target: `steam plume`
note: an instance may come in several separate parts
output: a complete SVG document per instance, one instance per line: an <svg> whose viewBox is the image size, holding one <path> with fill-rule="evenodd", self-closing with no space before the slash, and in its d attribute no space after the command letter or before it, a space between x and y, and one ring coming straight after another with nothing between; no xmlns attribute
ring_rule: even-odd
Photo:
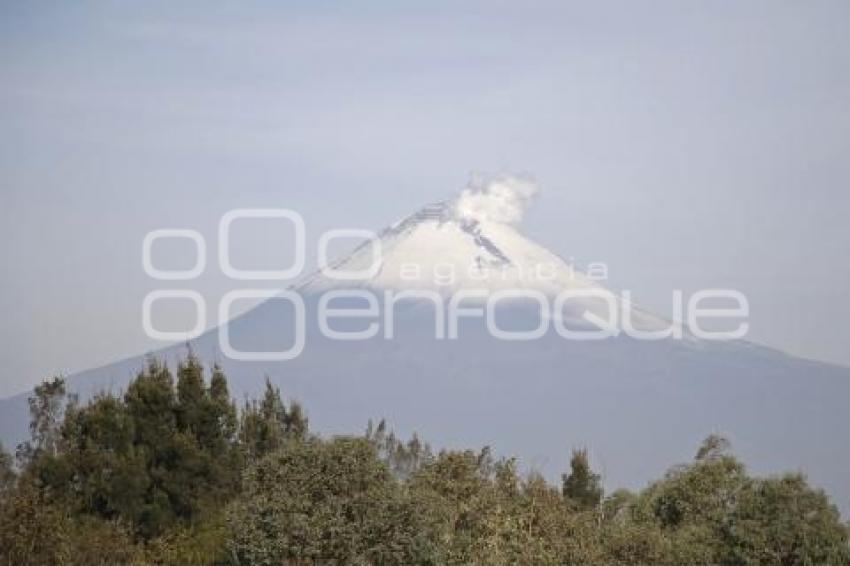
<svg viewBox="0 0 850 566"><path fill-rule="evenodd" d="M536 184L531 180L508 175L502 175L488 179L471 181L467 187L462 190L455 204L455 213L458 217L472 219L484 222L491 222L507 224L515 226L521 223L526 208L538 190Z"/></svg>

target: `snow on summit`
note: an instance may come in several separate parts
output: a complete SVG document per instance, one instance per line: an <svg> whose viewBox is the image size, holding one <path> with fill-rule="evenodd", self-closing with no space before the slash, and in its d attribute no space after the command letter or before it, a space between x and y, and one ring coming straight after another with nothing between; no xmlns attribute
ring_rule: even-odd
<svg viewBox="0 0 850 566"><path fill-rule="evenodd" d="M605 320L610 306L598 296L610 297L610 302L623 309L622 299L576 269L561 257L529 239L520 232L520 225L526 209L538 192L536 184L529 180L503 174L486 180L474 180L460 192L456 200L430 204L381 232L376 240L364 243L351 254L331 265L331 271L338 273L369 272L369 276L356 279L328 277L319 271L296 288L307 294L319 293L328 289L366 288L376 291L416 291L437 292L445 298L465 290L482 290L487 293L510 291L538 293L551 299L566 290L595 292L597 297L575 300L563 315L581 325L586 324L585 311ZM648 330L668 328L669 322L630 304L632 319L637 327Z"/></svg>
<svg viewBox="0 0 850 566"><path fill-rule="evenodd" d="M537 186L529 180L504 175L481 181L475 180L462 190L455 200L428 205L383 231L376 242L368 242L330 267L341 272L367 271L371 265L375 274L367 279L351 280L330 279L320 274L311 277L301 288L310 291L351 285L382 289L403 290L407 289L430 290L449 295L463 289L533 289L552 296L566 288L600 288L596 284L555 254L525 237L518 229L526 209L538 191Z"/></svg>

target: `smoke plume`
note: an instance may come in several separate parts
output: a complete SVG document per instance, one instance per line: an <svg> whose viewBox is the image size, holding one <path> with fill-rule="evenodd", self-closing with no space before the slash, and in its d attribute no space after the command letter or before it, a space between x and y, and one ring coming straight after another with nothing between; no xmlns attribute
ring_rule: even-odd
<svg viewBox="0 0 850 566"><path fill-rule="evenodd" d="M487 179L471 181L467 187L462 190L455 204L455 213L458 217L487 222L501 223L515 226L521 223L526 208L538 190L536 184L530 180L508 175L503 175Z"/></svg>

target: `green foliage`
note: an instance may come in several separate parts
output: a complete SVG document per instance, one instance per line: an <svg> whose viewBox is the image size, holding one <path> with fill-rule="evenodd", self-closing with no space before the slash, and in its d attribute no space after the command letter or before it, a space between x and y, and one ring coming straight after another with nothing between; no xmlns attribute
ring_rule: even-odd
<svg viewBox="0 0 850 566"><path fill-rule="evenodd" d="M665 479L654 484L642 493L631 507L633 522L657 525L667 544L666 562L676 564L850 564L850 551L847 528L841 524L839 514L821 491L812 489L800 474L774 478L753 478L747 474L743 465L728 453L728 442L716 437L709 437L698 452L694 463L672 469Z"/></svg>
<svg viewBox="0 0 850 566"><path fill-rule="evenodd" d="M14 462L12 456L6 452L1 443L0 445L0 504L6 500L13 492L17 478L14 467Z"/></svg>
<svg viewBox="0 0 850 566"><path fill-rule="evenodd" d="M76 398L67 399L65 379L59 377L55 377L50 380L46 380L34 388L34 393L28 400L31 419L29 425L31 436L30 440L17 447L17 459L24 465L37 460L43 456L51 457L56 454L58 447L60 426L67 403L75 404Z"/></svg>
<svg viewBox="0 0 850 566"><path fill-rule="evenodd" d="M68 412L63 428L63 458L70 472L67 477L51 482L56 487L70 486L77 497L78 506L85 512L107 519L123 518L133 523L140 523L148 508L150 492L153 488L148 468L149 447L139 440L137 429L138 423L122 401L110 395L99 395L88 406Z"/></svg>
<svg viewBox="0 0 850 566"><path fill-rule="evenodd" d="M205 383L202 366L191 356L179 365L176 389L168 368L154 361L132 382L122 400L103 393L85 407L69 410L62 428L63 449L60 457L69 473L50 482L56 487L66 486L77 496L76 503L82 511L106 519L120 518L133 526L137 535L148 540L180 525L194 521L235 491L240 469L234 458L231 406L214 401Z"/></svg>
<svg viewBox="0 0 850 566"><path fill-rule="evenodd" d="M101 393L85 406L68 405L60 427L54 415L65 387L61 381L54 381L38 387L31 405L33 417L32 455L26 473L31 482L65 495L73 512L108 521L119 520L129 526L133 535L146 541L203 520L206 515L218 509L237 492L243 468L240 448L237 443L236 412L228 393L226 379L218 368L214 368L210 386L205 385L203 366L191 355L178 366L176 385L167 366L153 361L132 381L122 398Z"/></svg>
<svg viewBox="0 0 850 566"><path fill-rule="evenodd" d="M847 531L841 523L836 507L830 505L823 491L810 489L802 475L796 474L777 478L751 479L738 494L737 501L724 526L724 546L729 562L761 564L850 564L850 548L847 543Z"/></svg>
<svg viewBox="0 0 850 566"><path fill-rule="evenodd" d="M514 459L493 461L487 449L481 451L443 452L413 475L408 483L411 501L423 523L422 528L429 542L434 562L441 564L590 564L598 561L601 551L598 541L598 526L593 515L574 513L556 489L547 484L541 476L533 474L524 480L518 475Z"/></svg>
<svg viewBox="0 0 850 566"><path fill-rule="evenodd" d="M580 509L591 509L596 507L600 504L603 494L600 476L591 470L586 449L573 451L570 464L571 470L569 475L564 474L562 491L563 497Z"/></svg>
<svg viewBox="0 0 850 566"><path fill-rule="evenodd" d="M30 404L32 439L18 450L21 469L16 471L11 456L0 449L0 564L111 564L432 564L699 565L850 564L848 530L824 493L809 486L801 474L762 479L750 476L721 436L708 436L691 464L674 467L662 478L636 494L620 490L603 499L600 476L591 469L586 450L575 450L559 490L534 472L521 476L513 459L494 459L489 450L443 451L436 455L415 435L405 442L381 422L360 438L323 439L309 433L305 413L297 402L286 403L268 379L263 397L236 411L223 371L214 365L208 384L203 366L191 354L176 367L176 381L167 366L152 360L120 396L102 393L82 407L67 395L61 378L37 386Z"/></svg>
<svg viewBox="0 0 850 566"><path fill-rule="evenodd" d="M134 544L132 534L127 526L119 521L107 521L87 516L75 516L73 525L70 530L71 535L69 542L71 554L71 564L83 566L109 566L119 564L124 565L139 566L150 563L145 558L143 549Z"/></svg>
<svg viewBox="0 0 850 566"><path fill-rule="evenodd" d="M103 520L93 517L76 513L63 494L57 494L48 488L24 479L19 484L13 495L0 508L0 565L43 565L48 564L85 566L123 564L143 564L142 550L135 545L128 529L119 522Z"/></svg>
<svg viewBox="0 0 850 566"><path fill-rule="evenodd" d="M232 551L243 564L310 563L320 561L371 564L407 564L413 559L418 547L418 537L412 510L404 501L400 488L385 465L379 460L373 446L365 439L337 438L330 441L309 440L289 442L257 463L247 475L244 494L232 507L230 517Z"/></svg>
<svg viewBox="0 0 850 566"><path fill-rule="evenodd" d="M4 501L0 518L0 563L12 565L23 564L71 564L72 546L70 539L72 520L69 508L56 501L54 495L48 489L42 489L28 481L21 481L15 491L8 500Z"/></svg>
<svg viewBox="0 0 850 566"><path fill-rule="evenodd" d="M227 547L228 539L228 533L224 511L212 515L192 526L173 529L160 538L150 541L144 550L145 563L180 566L200 566L212 564L230 564L232 557Z"/></svg>
<svg viewBox="0 0 850 566"><path fill-rule="evenodd" d="M289 440L302 440L306 438L308 431L308 420L302 408L298 403L293 401L288 410L281 396L279 389L273 386L267 377L264 396L260 402L254 400L246 402L242 412L240 427L240 441L249 459L255 461L283 446Z"/></svg>
<svg viewBox="0 0 850 566"><path fill-rule="evenodd" d="M424 465L433 460L433 454L429 445L421 441L415 433L407 442L397 438L393 431L387 431L386 422L382 419L376 428L370 420L364 437L373 444L381 460L385 462L394 475L400 479L407 479Z"/></svg>
<svg viewBox="0 0 850 566"><path fill-rule="evenodd" d="M429 539L434 542L436 563L469 563L482 549L498 547L500 527L504 526L504 515L496 503L498 496L492 480L492 462L487 451L478 452L441 452L434 461L425 466L411 478L409 485L410 498L425 523L424 528Z"/></svg>

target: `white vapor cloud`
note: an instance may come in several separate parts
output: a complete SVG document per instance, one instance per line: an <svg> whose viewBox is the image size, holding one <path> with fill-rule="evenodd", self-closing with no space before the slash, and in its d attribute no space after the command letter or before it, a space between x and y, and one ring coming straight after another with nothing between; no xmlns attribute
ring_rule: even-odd
<svg viewBox="0 0 850 566"><path fill-rule="evenodd" d="M460 218L472 219L484 222L493 222L516 226L521 223L525 210L538 191L537 185L529 179L508 175L500 175L489 179L479 180L474 179L461 192L455 203L455 214Z"/></svg>

